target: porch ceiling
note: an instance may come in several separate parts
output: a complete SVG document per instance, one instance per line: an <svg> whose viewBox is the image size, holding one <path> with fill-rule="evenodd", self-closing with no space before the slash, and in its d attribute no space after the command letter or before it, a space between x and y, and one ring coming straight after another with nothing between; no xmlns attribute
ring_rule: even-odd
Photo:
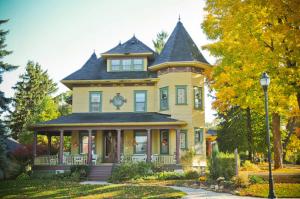
<svg viewBox="0 0 300 199"><path fill-rule="evenodd" d="M32 130L47 130L51 131L64 130L85 130L89 129L98 130L123 129L144 129L148 128L155 129L159 129L166 128L164 129L178 128L182 126L186 125L186 122L180 121L172 118L168 115L154 112L141 113L127 112L121 112L119 113L73 113L69 115L60 117L56 119L36 124L32 126Z"/></svg>

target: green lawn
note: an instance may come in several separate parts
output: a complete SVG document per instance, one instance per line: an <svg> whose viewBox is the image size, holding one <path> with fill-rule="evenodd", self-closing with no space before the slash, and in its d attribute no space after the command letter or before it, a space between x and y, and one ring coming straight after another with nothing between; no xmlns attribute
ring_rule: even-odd
<svg viewBox="0 0 300 199"><path fill-rule="evenodd" d="M4 181L0 182L0 198L8 199L13 198L98 198L164 198L180 198L186 194L184 193L167 187L159 186L141 186L121 184L103 185L81 185L77 182L54 180L36 180L18 181L12 180L10 181Z"/></svg>
<svg viewBox="0 0 300 199"><path fill-rule="evenodd" d="M300 198L300 184L281 183L276 183L275 186L275 193L277 197L282 198ZM255 185L250 185L249 187L241 189L240 191L240 195L246 196L267 197L268 195L269 185L267 184L253 184Z"/></svg>

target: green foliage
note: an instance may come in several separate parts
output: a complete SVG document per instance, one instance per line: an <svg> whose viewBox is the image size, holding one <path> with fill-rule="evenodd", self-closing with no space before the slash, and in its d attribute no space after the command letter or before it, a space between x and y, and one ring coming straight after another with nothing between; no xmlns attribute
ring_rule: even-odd
<svg viewBox="0 0 300 199"><path fill-rule="evenodd" d="M55 97L54 100L58 107L58 110L61 116L64 116L70 114L72 111L72 105L71 107L72 101L72 91L68 91L64 92Z"/></svg>
<svg viewBox="0 0 300 199"><path fill-rule="evenodd" d="M261 184L266 182L261 176L251 175L249 178L249 182L252 184Z"/></svg>
<svg viewBox="0 0 300 199"><path fill-rule="evenodd" d="M110 178L110 181L115 182L120 182L132 179L136 179L142 177L152 174L153 172L152 168L154 167L153 164L149 163L141 162L137 162L139 163L123 163L113 169L112 174Z"/></svg>
<svg viewBox="0 0 300 199"><path fill-rule="evenodd" d="M7 127L3 120L3 113L10 110L9 109L9 105L12 99L5 97L4 91L3 93L0 89L0 143L0 179L6 178L6 175L10 167L10 160L7 156L7 146L5 141L7 138ZM5 49L6 48L5 39L6 41L6 36L9 32L1 29L0 30L0 85L3 81L3 73L6 72L11 71L17 68L17 66L14 66L3 61L4 57L5 57L11 54L12 52ZM0 26L6 23L9 20L1 20L0 18Z"/></svg>
<svg viewBox="0 0 300 199"><path fill-rule="evenodd" d="M77 178L81 180L83 179L87 179L88 175L90 171L90 166L86 165L72 165L70 169L71 173L71 177L76 179Z"/></svg>
<svg viewBox="0 0 300 199"><path fill-rule="evenodd" d="M221 121L218 127L218 134L217 138L219 147L220 147L220 151L224 152L228 152L232 153L237 146L239 153L243 152L250 151L254 154L257 152L264 153L266 152L267 148L265 136L265 128L264 123L260 122L264 120L264 116L260 114L256 113L252 111L250 116L251 120L252 139L251 144L249 138L249 130L247 126L247 115L246 110L242 109L239 107L234 107L224 113L218 113L218 117Z"/></svg>
<svg viewBox="0 0 300 199"><path fill-rule="evenodd" d="M29 180L30 178L30 176L26 173L22 172L24 173L22 173L18 176L17 176L16 180L18 181L23 180Z"/></svg>
<svg viewBox="0 0 300 199"><path fill-rule="evenodd" d="M168 33L164 31L160 31L162 32L157 33L157 36L155 40L152 40L155 50L159 55L164 47L166 40L168 36Z"/></svg>
<svg viewBox="0 0 300 199"><path fill-rule="evenodd" d="M172 172L162 172L157 174L157 179L162 180L173 180L184 179L185 177L184 173Z"/></svg>
<svg viewBox="0 0 300 199"><path fill-rule="evenodd" d="M23 143L32 143L32 132L28 131L28 127L34 123L56 118L59 116L59 113L56 106L54 100L49 96L54 93L57 89L57 87L53 80L48 77L47 71L42 70L41 66L37 63L29 61L27 65L25 74L21 75L20 79L14 87L15 91L15 95L13 99L13 104L14 110L9 117L10 126L14 138L19 140Z"/></svg>
<svg viewBox="0 0 300 199"><path fill-rule="evenodd" d="M212 156L209 161L208 167L209 169L209 177L215 180L220 177L224 177L226 180L230 180L235 174L235 163L234 154L226 153L215 151L213 151Z"/></svg>
<svg viewBox="0 0 300 199"><path fill-rule="evenodd" d="M185 179L195 179L200 177L198 176L200 176L198 172L194 170L190 170L188 171L187 171L183 174L185 174Z"/></svg>

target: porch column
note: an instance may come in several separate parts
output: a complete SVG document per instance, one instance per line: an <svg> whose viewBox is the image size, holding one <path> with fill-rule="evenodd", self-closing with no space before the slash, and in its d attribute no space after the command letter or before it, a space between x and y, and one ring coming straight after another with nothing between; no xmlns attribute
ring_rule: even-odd
<svg viewBox="0 0 300 199"><path fill-rule="evenodd" d="M176 164L180 164L180 129L176 129Z"/></svg>
<svg viewBox="0 0 300 199"><path fill-rule="evenodd" d="M120 160L121 156L120 158L121 152L121 129L117 129L117 163L120 163Z"/></svg>
<svg viewBox="0 0 300 199"><path fill-rule="evenodd" d="M89 161L86 163L91 164L92 164L92 131L90 128L88 131L88 157L87 161Z"/></svg>
<svg viewBox="0 0 300 199"><path fill-rule="evenodd" d="M147 162L151 162L151 129L147 129Z"/></svg>
<svg viewBox="0 0 300 199"><path fill-rule="evenodd" d="M34 131L34 135L33 148L33 159L34 157L34 160L37 155L37 131Z"/></svg>
<svg viewBox="0 0 300 199"><path fill-rule="evenodd" d="M64 131L62 130L60 130L60 139L59 154L59 164L63 164L63 157L64 143L64 136L63 138Z"/></svg>
<svg viewBox="0 0 300 199"><path fill-rule="evenodd" d="M50 154L51 156L51 136L48 132L47 136L48 146L48 150L47 148L48 152L47 150L49 156Z"/></svg>

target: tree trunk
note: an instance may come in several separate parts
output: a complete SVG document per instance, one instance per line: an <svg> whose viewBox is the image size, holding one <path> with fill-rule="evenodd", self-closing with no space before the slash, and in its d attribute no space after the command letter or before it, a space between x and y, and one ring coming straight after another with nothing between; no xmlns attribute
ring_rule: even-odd
<svg viewBox="0 0 300 199"><path fill-rule="evenodd" d="M254 153L253 146L254 146L253 139L253 132L251 122L251 111L249 107L246 110L246 116L247 120L246 118L247 124L247 130L248 136L247 134L248 144L249 155L248 157L251 162L253 162L254 156L253 158Z"/></svg>
<svg viewBox="0 0 300 199"><path fill-rule="evenodd" d="M288 130L288 134L284 141L282 145L283 147L283 160L285 160L286 154L286 148L290 140L290 138L293 133L295 129L295 125L296 117L290 117L288 120L288 122L286 126L287 132Z"/></svg>
<svg viewBox="0 0 300 199"><path fill-rule="evenodd" d="M297 97L298 107L300 110L300 92L297 92Z"/></svg>
<svg viewBox="0 0 300 199"><path fill-rule="evenodd" d="M275 169L282 168L283 166L283 162L282 145L281 140L280 123L280 115L277 113L273 113L272 116L272 129L273 133L274 149L274 167Z"/></svg>

